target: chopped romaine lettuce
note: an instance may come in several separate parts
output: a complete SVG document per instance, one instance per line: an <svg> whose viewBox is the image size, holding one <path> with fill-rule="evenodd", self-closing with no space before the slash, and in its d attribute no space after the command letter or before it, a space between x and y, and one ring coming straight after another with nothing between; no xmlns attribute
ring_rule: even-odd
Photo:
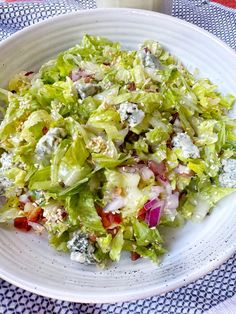
<svg viewBox="0 0 236 314"><path fill-rule="evenodd" d="M48 232L50 244L58 251L70 252L72 260L83 263L97 263L104 266L108 261L119 261L122 251L129 251L133 259L146 257L157 263L165 250L163 228L181 226L188 220L200 221L211 212L216 202L236 190L236 145L235 120L227 115L234 103L233 95L221 95L216 86L207 79L197 78L157 42L146 40L139 50L128 51L121 48L120 44L101 37L85 35L79 44L63 52L42 66L37 73L23 72L15 75L9 82L9 90L0 89L1 115L5 114L0 129L0 222L13 222L18 229L29 230L37 225Z"/></svg>

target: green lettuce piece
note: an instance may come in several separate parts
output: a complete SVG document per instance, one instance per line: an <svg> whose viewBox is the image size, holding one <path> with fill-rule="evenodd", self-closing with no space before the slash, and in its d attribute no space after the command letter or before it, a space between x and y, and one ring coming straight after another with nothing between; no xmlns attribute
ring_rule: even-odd
<svg viewBox="0 0 236 314"><path fill-rule="evenodd" d="M67 77L65 81L60 81L56 82L51 85L45 84L39 79L35 80L30 90L31 95L35 98L40 105L47 108L50 105L52 101L57 102L57 106L59 109L59 113L63 116L67 115L68 113L72 114L78 110L76 105L78 100L78 95L76 90L71 79Z"/></svg>
<svg viewBox="0 0 236 314"><path fill-rule="evenodd" d="M111 260L115 261L119 261L120 257L120 256L124 242L123 235L123 231L121 228L112 240L111 243L111 247L109 255L111 259Z"/></svg>
<svg viewBox="0 0 236 314"><path fill-rule="evenodd" d="M135 219L133 222L134 237L135 237L137 245L140 246L147 246L150 244L155 243L159 244L163 243L163 241L157 229L150 229L147 224L143 222L139 222L139 221Z"/></svg>
<svg viewBox="0 0 236 314"><path fill-rule="evenodd" d="M12 168L6 171L5 174L13 183L16 187L21 188L23 188L25 184L25 178L27 173L26 171L21 169L17 167L12 167Z"/></svg>
<svg viewBox="0 0 236 314"><path fill-rule="evenodd" d="M19 210L19 209L16 204L15 200L14 198L13 201L15 204L12 204L12 197L5 205L1 206L0 211L0 223L4 223L12 221L14 218L18 217L23 216L23 212Z"/></svg>
<svg viewBox="0 0 236 314"><path fill-rule="evenodd" d="M86 97L83 101L82 99L80 104L79 102L78 109L78 114L80 115L84 122L88 122L87 121L92 113L97 109L100 104L100 102L92 97L90 96L88 97Z"/></svg>
<svg viewBox="0 0 236 314"><path fill-rule="evenodd" d="M195 140L195 144L197 144L199 146L206 145L210 145L216 143L218 140L218 136L214 131L217 121L212 119L208 119L199 123L197 127L197 136L198 136Z"/></svg>
<svg viewBox="0 0 236 314"><path fill-rule="evenodd" d="M97 238L97 242L103 253L107 253L110 252L111 248L112 238L111 234L109 234L103 237L99 237Z"/></svg>
<svg viewBox="0 0 236 314"><path fill-rule="evenodd" d="M217 202L226 196L236 191L236 189L232 188L223 188L216 186L207 184L203 189L198 192L189 192L180 210L181 213L185 219L192 219L196 221L200 221L203 220Z"/></svg>
<svg viewBox="0 0 236 314"><path fill-rule="evenodd" d="M113 191L117 187L122 188L126 204L122 210L122 216L123 218L136 216L138 210L142 208L144 204L148 201L150 193L150 187L144 188L142 189L138 187L140 180L140 175L137 173L122 173L116 170L105 170L105 176L107 181L103 188L105 192L106 191Z"/></svg>
<svg viewBox="0 0 236 314"><path fill-rule="evenodd" d="M111 107L109 108L104 108L100 107L92 113L87 123L87 125L89 125L96 128L103 129L104 129L104 123L106 127L107 125L108 124L118 125L120 121L120 116L116 109Z"/></svg>
<svg viewBox="0 0 236 314"><path fill-rule="evenodd" d="M164 141L166 141L169 137L172 130L173 129L169 126L171 125L166 125L165 123L159 122L159 126L157 126L152 130L146 133L146 137L149 143L152 144L160 144Z"/></svg>
<svg viewBox="0 0 236 314"><path fill-rule="evenodd" d="M74 195L66 198L66 209L69 214L69 217L73 225L80 224L85 227L88 232L93 232L98 235L101 235L105 233L105 231L102 224L101 219L97 213L94 203L94 198L91 192L85 188L80 191L78 195Z"/></svg>
<svg viewBox="0 0 236 314"><path fill-rule="evenodd" d="M33 112L32 112L26 121L24 122L22 130L19 139L21 141L26 141L30 143L36 143L43 134L42 130L43 130L44 127L49 128L50 124L52 121L52 119L50 115L47 111L43 110L37 110Z"/></svg>
<svg viewBox="0 0 236 314"><path fill-rule="evenodd" d="M18 132L16 132L17 127L19 127L21 121L25 121L27 118L29 111L33 109L32 108L34 105L35 101L32 100L32 96L27 94L23 96L19 96L15 94L9 93L8 96L8 100L9 104L7 108L6 113L0 127L0 133L1 141L3 141L7 139L10 135L14 135Z"/></svg>
<svg viewBox="0 0 236 314"><path fill-rule="evenodd" d="M50 234L48 239L51 246L55 248L58 251L67 252L65 253L69 252L68 248L67 247L67 243L69 240L69 232L65 231L59 236L54 234Z"/></svg>
<svg viewBox="0 0 236 314"><path fill-rule="evenodd" d="M214 144L210 144L212 145L205 146L204 153L204 158L206 165L206 170L207 174L211 177L216 177L218 174L219 170L221 166L220 157L219 159L216 149L216 145Z"/></svg>
<svg viewBox="0 0 236 314"><path fill-rule="evenodd" d="M28 186L30 190L44 190L57 193L61 190L61 188L58 183L59 182L53 183L51 180L51 166L49 166L35 171L29 179L29 183Z"/></svg>
<svg viewBox="0 0 236 314"><path fill-rule="evenodd" d="M67 186L71 186L82 179L83 179L91 172L91 168L85 163L86 160L89 155L89 153L86 148L83 138L79 134L71 143L68 148L68 141L61 144L55 152L52 164L53 164L52 168L53 180L51 181L56 182L58 180L62 182ZM63 157L64 151L65 153Z"/></svg>

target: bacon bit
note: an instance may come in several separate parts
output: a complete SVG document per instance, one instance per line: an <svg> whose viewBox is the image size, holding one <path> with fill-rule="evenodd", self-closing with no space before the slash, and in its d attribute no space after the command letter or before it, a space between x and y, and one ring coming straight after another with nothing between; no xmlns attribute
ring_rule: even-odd
<svg viewBox="0 0 236 314"><path fill-rule="evenodd" d="M32 202L33 204L34 200L33 197L30 195L28 197L29 202Z"/></svg>
<svg viewBox="0 0 236 314"><path fill-rule="evenodd" d="M25 76L29 76L33 74L35 72L32 71L28 71L30 72L26 72L25 75Z"/></svg>
<svg viewBox="0 0 236 314"><path fill-rule="evenodd" d="M23 231L27 231L26 232L31 230L32 227L28 224L28 221L26 217L18 217L14 219L14 227Z"/></svg>
<svg viewBox="0 0 236 314"><path fill-rule="evenodd" d="M89 240L93 242L95 242L97 237L96 236L95 234L90 234L89 236Z"/></svg>
<svg viewBox="0 0 236 314"><path fill-rule="evenodd" d="M128 82L127 87L129 91L135 91L136 90L136 86L135 82Z"/></svg>
<svg viewBox="0 0 236 314"><path fill-rule="evenodd" d="M74 82L80 79L80 78L84 78L85 83L87 83L91 82L92 78L93 79L95 78L91 75L88 75L86 71L81 69L76 69L72 70L69 76L73 82Z"/></svg>
<svg viewBox="0 0 236 314"><path fill-rule="evenodd" d="M140 209L138 213L138 219L142 221L144 221L146 217L146 210L144 207Z"/></svg>
<svg viewBox="0 0 236 314"><path fill-rule="evenodd" d="M69 214L65 211L64 210L61 214L62 219L65 219L68 215Z"/></svg>
<svg viewBox="0 0 236 314"><path fill-rule="evenodd" d="M42 217L41 222L42 224L46 223L47 219L44 217Z"/></svg>
<svg viewBox="0 0 236 314"><path fill-rule="evenodd" d="M102 223L105 229L110 229L115 227L120 224L122 220L121 215L117 213L113 214L112 212L105 213L101 207L97 207L97 212L100 217L101 217Z"/></svg>
<svg viewBox="0 0 236 314"><path fill-rule="evenodd" d="M176 118L177 120L179 116L178 112L177 112L173 114L171 119L170 122L172 124L174 124L176 120Z"/></svg>
<svg viewBox="0 0 236 314"><path fill-rule="evenodd" d="M18 206L19 210L24 210L25 203L20 201Z"/></svg>
<svg viewBox="0 0 236 314"><path fill-rule="evenodd" d="M40 221L42 217L43 211L41 208L37 207L34 207L36 208L32 210L28 213L27 214L28 221L34 222L38 222Z"/></svg>
<svg viewBox="0 0 236 314"><path fill-rule="evenodd" d="M49 129L47 127L43 127L42 129L42 133L45 135L48 131Z"/></svg>
<svg viewBox="0 0 236 314"><path fill-rule="evenodd" d="M145 47L144 50L145 53L150 52L149 48Z"/></svg>
<svg viewBox="0 0 236 314"><path fill-rule="evenodd" d="M91 76L88 76L84 77L84 82L86 83L90 83L93 79L93 77Z"/></svg>
<svg viewBox="0 0 236 314"><path fill-rule="evenodd" d="M140 255L139 254L135 252L131 252L131 260L134 261L135 261L140 258Z"/></svg>

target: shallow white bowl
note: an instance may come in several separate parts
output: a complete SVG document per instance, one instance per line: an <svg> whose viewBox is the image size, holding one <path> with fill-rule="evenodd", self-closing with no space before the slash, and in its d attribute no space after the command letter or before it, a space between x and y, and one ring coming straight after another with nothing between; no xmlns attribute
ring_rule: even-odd
<svg viewBox="0 0 236 314"><path fill-rule="evenodd" d="M189 223L182 229L169 232L167 243L170 252L164 258L160 266L153 264L147 260L139 260L135 262L131 262L128 256L124 256L120 263L107 270L100 270L90 266L84 266L70 261L68 255L57 253L47 245L47 241L45 237L18 232L7 227L0 228L0 276L12 283L30 291L43 295L59 299L81 302L111 302L141 298L166 292L186 284L202 276L222 263L236 251L236 212L235 208L236 196L232 195L221 201L210 217L200 224ZM68 48L78 43L85 32L90 34L106 36L113 40L120 41L124 47L136 49L140 43L146 39L153 39L159 41L186 64L191 69L198 68L201 75L208 77L220 86L220 91L236 93L236 57L234 52L224 44L206 32L192 25L172 17L146 11L140 11L129 9L108 9L100 10L83 11L51 19L28 28L12 36L0 45L0 86L6 85L9 78L18 71L25 70L37 70L40 65L54 56L60 51Z"/></svg>

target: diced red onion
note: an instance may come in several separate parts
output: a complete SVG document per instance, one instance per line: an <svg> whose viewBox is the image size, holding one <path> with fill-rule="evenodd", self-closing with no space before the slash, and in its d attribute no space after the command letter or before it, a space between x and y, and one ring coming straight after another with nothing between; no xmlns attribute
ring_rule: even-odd
<svg viewBox="0 0 236 314"><path fill-rule="evenodd" d="M171 195L173 190L172 189L172 188L169 182L167 181L165 181L160 178L159 177L159 182L163 185L166 191L167 196L168 195Z"/></svg>
<svg viewBox="0 0 236 314"><path fill-rule="evenodd" d="M161 175L163 176L166 172L166 167L164 163L163 162L159 163L156 162L152 160L148 161L148 166L151 171L153 171L153 172L156 176Z"/></svg>
<svg viewBox="0 0 236 314"><path fill-rule="evenodd" d="M160 186L152 186L151 188L150 199L159 198L157 197L161 194L160 193L164 192L164 188Z"/></svg>
<svg viewBox="0 0 236 314"><path fill-rule="evenodd" d="M149 227L151 228L156 226L159 222L161 215L161 207L155 207L151 209L147 214L145 220Z"/></svg>
<svg viewBox="0 0 236 314"><path fill-rule="evenodd" d="M144 205L144 207L147 211L156 206L157 206L158 201L156 200L158 199L154 199L149 201Z"/></svg>
<svg viewBox="0 0 236 314"><path fill-rule="evenodd" d="M176 210L179 205L179 193L177 192L173 194L172 194L168 196L167 195L166 202L166 208L170 210Z"/></svg>
<svg viewBox="0 0 236 314"><path fill-rule="evenodd" d="M125 201L123 197L117 197L115 198L109 203L105 206L103 210L105 211L103 212L114 212L120 209L125 206Z"/></svg>
<svg viewBox="0 0 236 314"><path fill-rule="evenodd" d="M81 78L84 78L89 76L88 72L87 74L85 70L77 69L73 69L71 72L70 77L73 82L75 82Z"/></svg>
<svg viewBox="0 0 236 314"><path fill-rule="evenodd" d="M140 169L140 171L142 179L146 181L147 180L148 180L153 177L154 177L154 175L153 171L151 171L148 167L144 166Z"/></svg>

